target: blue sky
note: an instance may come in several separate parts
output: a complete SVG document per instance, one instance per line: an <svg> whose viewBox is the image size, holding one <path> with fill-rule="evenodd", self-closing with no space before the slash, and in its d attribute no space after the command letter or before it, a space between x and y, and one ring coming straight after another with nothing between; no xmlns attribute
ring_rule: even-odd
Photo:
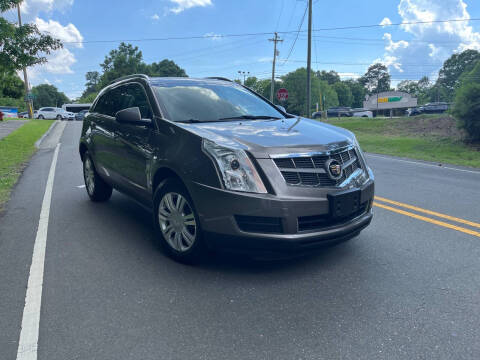
<svg viewBox="0 0 480 360"><path fill-rule="evenodd" d="M99 65L110 50L118 46L118 42L89 43L88 41L142 39L255 33L297 30L306 8L307 0L147 0L130 1L116 0L26 0L22 7L24 19L36 23L41 30L47 31L67 42L64 49L50 56L50 62L45 66L29 69L33 84L52 83L71 97L78 97L84 89L84 76L87 71L100 70ZM314 37L312 59L314 69L338 71L344 78L360 76L375 60L388 64L394 83L404 79L416 79L428 74L433 80L442 62L454 52L469 48L480 49L480 21L380 27L359 29L323 30L334 27L436 20L480 18L480 0L406 0L360 1L346 0L330 1L314 0L313 17ZM182 40L156 41L131 41L143 51L144 60L148 63L166 58L173 60L187 71L188 76L202 77L215 75L236 78L240 69L260 78L267 78L271 72L272 43L267 40L273 35L254 35L256 36L219 37ZM306 64L306 32L301 32L289 57L297 33L279 34L284 41L278 45L280 53L277 69L279 76ZM15 14L11 11L2 15L13 21ZM306 17L301 30L307 30Z"/></svg>

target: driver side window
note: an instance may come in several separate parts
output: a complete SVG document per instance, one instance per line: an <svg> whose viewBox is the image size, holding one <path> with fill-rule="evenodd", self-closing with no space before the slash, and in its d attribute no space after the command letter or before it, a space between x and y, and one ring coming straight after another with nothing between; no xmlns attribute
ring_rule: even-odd
<svg viewBox="0 0 480 360"><path fill-rule="evenodd" d="M145 91L141 85L136 83L132 83L122 88L122 95L124 96L123 109L133 107L137 107L140 109L141 115L143 119L152 119L153 116L149 101L148 100Z"/></svg>

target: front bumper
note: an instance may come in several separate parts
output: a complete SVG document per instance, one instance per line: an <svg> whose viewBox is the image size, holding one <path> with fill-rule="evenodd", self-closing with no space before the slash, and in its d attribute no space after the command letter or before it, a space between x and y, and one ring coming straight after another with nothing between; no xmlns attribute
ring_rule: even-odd
<svg viewBox="0 0 480 360"><path fill-rule="evenodd" d="M243 251L282 251L287 252L305 250L347 240L353 237L370 224L373 216L371 208L373 199L374 187L374 180L370 180L361 187L361 211L343 220L329 220L330 205L326 192L324 197L308 198L282 198L272 195L244 193L230 191L211 187L196 183L190 184L190 191L198 214L203 231L207 234L206 239L209 244L216 248L224 248ZM258 231L246 231L239 226L238 216L253 218L272 218L279 219L281 231L268 232ZM320 217L324 219L321 226L309 228L308 230L300 230L299 219Z"/></svg>

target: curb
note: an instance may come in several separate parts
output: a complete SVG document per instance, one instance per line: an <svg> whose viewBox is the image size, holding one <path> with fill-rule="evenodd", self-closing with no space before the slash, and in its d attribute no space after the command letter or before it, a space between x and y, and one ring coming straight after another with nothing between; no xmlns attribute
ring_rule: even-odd
<svg viewBox="0 0 480 360"><path fill-rule="evenodd" d="M47 131L43 134L41 138L35 142L35 146L38 150L39 149L43 141L50 133L55 127L59 122L59 120L57 120L53 122Z"/></svg>

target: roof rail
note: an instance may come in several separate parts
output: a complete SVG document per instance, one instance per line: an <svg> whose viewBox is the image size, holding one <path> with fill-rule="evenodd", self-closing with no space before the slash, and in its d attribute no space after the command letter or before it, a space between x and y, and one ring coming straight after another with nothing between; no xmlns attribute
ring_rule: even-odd
<svg viewBox="0 0 480 360"><path fill-rule="evenodd" d="M232 80L224 77L206 77L206 79L222 80L224 81L233 82Z"/></svg>
<svg viewBox="0 0 480 360"><path fill-rule="evenodd" d="M110 82L109 85L113 84L120 81L129 79L134 78L140 78L138 77L145 79L145 80L149 80L149 78L147 75L143 74L131 74L133 75L129 75L118 78Z"/></svg>

